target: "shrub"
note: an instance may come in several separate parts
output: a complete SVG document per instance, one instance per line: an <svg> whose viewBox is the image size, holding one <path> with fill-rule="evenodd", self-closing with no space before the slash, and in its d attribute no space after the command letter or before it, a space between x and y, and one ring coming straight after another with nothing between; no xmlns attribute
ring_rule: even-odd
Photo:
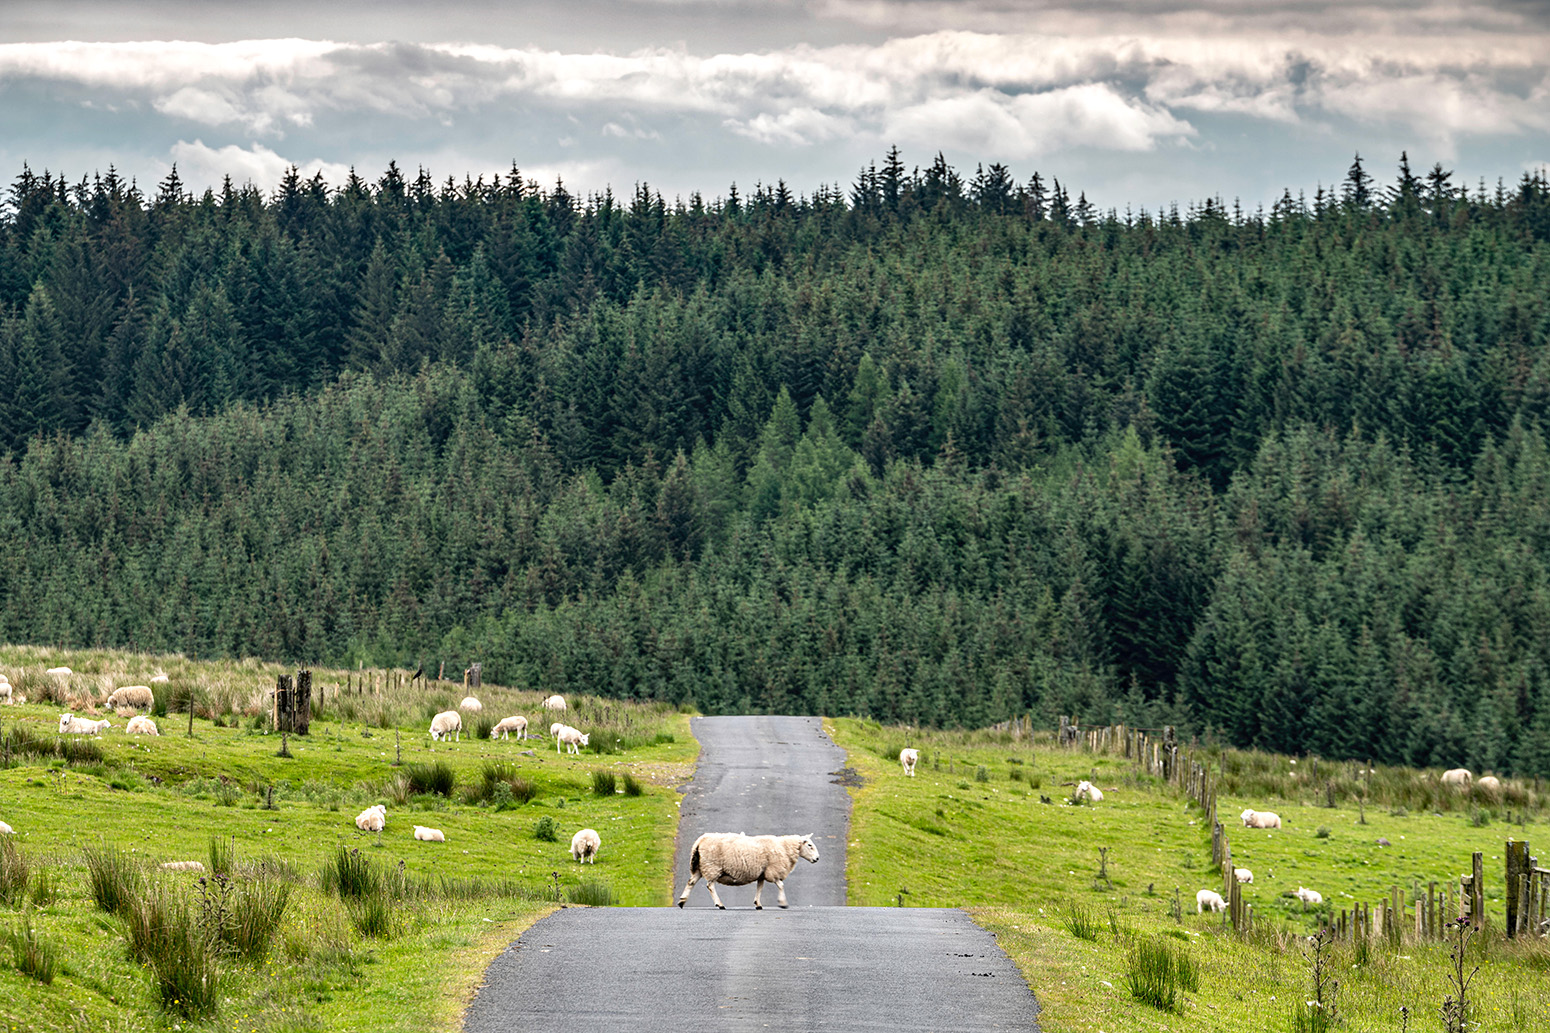
<svg viewBox="0 0 1550 1033"><path fill-rule="evenodd" d="M1328 839L1331 835L1331 831L1329 827L1325 826L1320 826L1315 833L1315 837L1321 839Z"/></svg>
<svg viewBox="0 0 1550 1033"><path fill-rule="evenodd" d="M552 816L544 815L535 823L533 834L535 839L547 842L554 842L558 839L556 824Z"/></svg>
<svg viewBox="0 0 1550 1033"><path fill-rule="evenodd" d="M410 764L405 766L404 772L407 776L411 794L430 794L450 797L456 782L456 775L452 768L444 761L438 761L430 764Z"/></svg>
<svg viewBox="0 0 1550 1033"><path fill-rule="evenodd" d="M1093 910L1070 900L1067 904L1061 918L1062 925L1075 937L1082 940L1095 941L1098 937L1101 927L1100 921Z"/></svg>
<svg viewBox="0 0 1550 1033"><path fill-rule="evenodd" d="M1198 991L1198 969L1187 951L1159 937L1144 937L1136 940L1127 954L1126 985L1133 998L1165 1011L1178 1011L1180 991Z"/></svg>
<svg viewBox="0 0 1550 1033"><path fill-rule="evenodd" d="M47 986L51 984L58 969L58 951L54 944L41 938L32 923L30 915L24 914L19 925L8 930L5 935L11 946L15 968Z"/></svg>
<svg viewBox="0 0 1550 1033"><path fill-rule="evenodd" d="M607 883L590 879L584 879L577 885L568 889L567 896L571 903L590 906L612 906L616 903L613 891Z"/></svg>
<svg viewBox="0 0 1550 1033"><path fill-rule="evenodd" d="M604 796L611 796L615 794L617 786L617 778L615 772L599 769L592 772L592 789L595 795Z"/></svg>
<svg viewBox="0 0 1550 1033"><path fill-rule="evenodd" d="M640 782L630 773L626 772L622 777L623 787L625 795L631 797L638 797L644 794L644 789Z"/></svg>
<svg viewBox="0 0 1550 1033"><path fill-rule="evenodd" d="M1024 774L1020 768L1013 768L1009 770L1009 778L1013 781L1021 781Z"/></svg>
<svg viewBox="0 0 1550 1033"><path fill-rule="evenodd" d="M981 765L977 767L975 778L977 782L989 782L989 772L987 766Z"/></svg>
<svg viewBox="0 0 1550 1033"><path fill-rule="evenodd" d="M151 890L135 901L126 911L127 934L132 955L150 968L163 1008L190 1018L206 1018L215 1014L220 1000L221 973L213 948L213 940L203 927L194 909L184 895L160 886L153 886Z"/></svg>
<svg viewBox="0 0 1550 1033"><path fill-rule="evenodd" d="M23 852L15 844L10 836L0 837L0 901L12 906L19 905L25 898L30 875L30 866Z"/></svg>
<svg viewBox="0 0 1550 1033"><path fill-rule="evenodd" d="M97 907L112 914L125 915L141 895L145 881L140 870L128 855L110 845L100 848L85 848L83 853L93 898Z"/></svg>

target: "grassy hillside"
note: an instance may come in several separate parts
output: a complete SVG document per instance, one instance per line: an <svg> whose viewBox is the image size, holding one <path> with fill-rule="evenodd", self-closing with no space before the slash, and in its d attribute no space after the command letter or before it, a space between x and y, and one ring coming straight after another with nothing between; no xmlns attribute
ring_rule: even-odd
<svg viewBox="0 0 1550 1033"><path fill-rule="evenodd" d="M566 720L592 732L589 753L557 756L553 743L478 740L471 718L460 743L431 743L428 716L461 700L461 685L399 686L352 696L334 692L345 672L315 670L315 686L324 690L308 737L292 737L282 758L280 737L263 731L267 692L282 669L253 663L194 663L179 657L4 648L0 667L29 703L0 709L0 737L11 742L10 766L0 771L0 818L16 830L0 867L0 933L30 924L57 955L58 970L50 986L21 973L0 939L0 1022L8 1030L188 1028L176 1005L164 1006L149 971L127 955L123 920L96 907L85 861L87 852L121 851L135 871L183 894L191 911L225 893L232 903L253 885L288 885L290 898L271 946L257 961L227 960L212 1028L251 1030L415 1030L452 1028L488 960L560 898L642 905L667 904L678 794L697 750L685 717L666 707L572 697ZM159 738L128 737L122 719L96 705L113 686L142 683L158 669L169 674ZM340 848L366 859L388 886L378 911L320 890L319 871L336 862ZM488 721L522 713L548 733L537 695L488 685L479 690ZM57 715L68 707L114 721L109 733L68 746L70 757L58 756ZM175 860L211 861L212 839L235 853L228 889L195 873L152 873L154 863ZM604 849L584 874L567 853L571 833L587 825L600 831ZM417 792L410 775L444 763L455 779L449 796ZM354 815L379 801L388 807L388 826L379 837L356 830ZM444 830L446 843L421 843L410 838L415 823ZM601 795L593 790L595 771L613 773L620 788ZM59 686L39 673L58 663L76 672ZM552 821L555 841L535 839L535 827ZM184 704L191 689L196 706L191 738ZM626 773L642 788L640 796L623 793Z"/></svg>
<svg viewBox="0 0 1550 1033"><path fill-rule="evenodd" d="M909 733L907 742L923 751L915 779L904 777L896 758L907 734L869 722L840 718L830 730L866 783L855 794L848 869L852 905L967 906L1017 961L1041 1003L1041 1026L1050 1031L1284 1031L1311 991L1310 964L1302 952L1320 917L1359 902L1378 903L1396 884L1408 895L1415 882L1444 881L1468 870L1471 851L1484 851L1489 921L1496 927L1470 944L1470 964L1482 964L1471 992L1474 1019L1494 1030L1550 1029L1550 998L1543 986L1550 953L1542 944L1510 944L1502 936L1503 845L1508 838L1544 838L1538 794L1519 786L1511 826L1502 821L1506 808L1434 795L1419 773L1380 768L1373 785L1453 810L1417 810L1400 803L1366 805L1364 826L1355 801L1331 808L1286 758L1229 756L1218 813L1233 816L1248 806L1277 810L1286 822L1282 831L1252 830L1227 822L1235 862L1256 874L1244 897L1255 907L1255 930L1243 939L1217 915L1195 913L1195 890L1222 887L1211 863L1210 829L1198 808L1120 758L1062 751L990 733ZM1406 942L1400 948L1336 946L1330 954L1346 1029L1401 1030L1405 1005L1411 1030L1441 1029L1438 1009L1447 991L1445 945ZM1199 970L1198 991L1185 993L1180 1010L1168 1013L1134 1000L1126 987L1128 954L1157 935L1187 951ZM1106 791L1102 803L1072 807L1070 782L1088 777ZM1302 886L1318 889L1327 903L1310 912L1286 894ZM1232 784L1285 789L1290 795L1232 795ZM1100 847L1108 847L1107 880L1099 878ZM1184 913L1178 921L1171 915L1176 890ZM1089 921L1093 939L1073 934Z"/></svg>

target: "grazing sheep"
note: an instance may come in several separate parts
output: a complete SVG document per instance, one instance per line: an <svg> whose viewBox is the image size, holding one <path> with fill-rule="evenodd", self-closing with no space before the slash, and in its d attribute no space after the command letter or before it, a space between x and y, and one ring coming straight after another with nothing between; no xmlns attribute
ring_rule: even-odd
<svg viewBox="0 0 1550 1033"><path fill-rule="evenodd" d="M0 682L0 705L7 705L11 702L12 694L12 686L7 682Z"/></svg>
<svg viewBox="0 0 1550 1033"><path fill-rule="evenodd" d="M571 842L570 851L574 859L578 862L594 863L601 844L599 834L594 830L587 827L578 831L573 837Z"/></svg>
<svg viewBox="0 0 1550 1033"><path fill-rule="evenodd" d="M14 829L6 823L0 820L0 834L9 835L14 834Z"/></svg>
<svg viewBox="0 0 1550 1033"><path fill-rule="evenodd" d="M1316 905L1324 903L1322 896L1318 891L1299 886L1293 896L1302 901L1304 905L1304 910L1309 905Z"/></svg>
<svg viewBox="0 0 1550 1033"><path fill-rule="evenodd" d="M152 690L147 686L138 685L121 687L110 694L107 700L107 706L111 708L130 707L137 709L143 709L150 708L154 702Z"/></svg>
<svg viewBox="0 0 1550 1033"><path fill-rule="evenodd" d="M563 712L567 709L565 699L561 696L557 694L549 697L542 701L541 707L546 710L556 712Z"/></svg>
<svg viewBox="0 0 1550 1033"><path fill-rule="evenodd" d="M1226 909L1226 902L1219 892L1208 889L1202 889L1197 892L1197 913L1202 913L1208 908L1213 912L1220 912Z"/></svg>
<svg viewBox="0 0 1550 1033"><path fill-rule="evenodd" d="M1475 781L1475 785L1481 790L1494 797L1499 795L1502 787L1499 779L1494 776L1482 776L1482 777Z"/></svg>
<svg viewBox="0 0 1550 1033"><path fill-rule="evenodd" d="M1440 780L1443 785L1452 786L1460 790L1467 789L1472 780L1472 773L1467 769L1461 768L1447 770L1443 773Z"/></svg>
<svg viewBox="0 0 1550 1033"><path fill-rule="evenodd" d="M386 810L385 805L378 804L367 809L356 817L355 823L361 831L380 833L385 827Z"/></svg>
<svg viewBox="0 0 1550 1033"><path fill-rule="evenodd" d="M69 667L61 666L47 669L45 674L52 676L58 676L67 678L73 674L72 670Z"/></svg>
<svg viewBox="0 0 1550 1033"><path fill-rule="evenodd" d="M1281 817L1273 812L1265 811L1255 811L1251 809L1245 809L1240 816L1246 828L1278 829L1282 827Z"/></svg>
<svg viewBox="0 0 1550 1033"><path fill-rule="evenodd" d="M556 739L557 745L557 753L562 743L566 748L566 752L573 754L579 754L580 748L589 745L589 735L569 726L563 726Z"/></svg>
<svg viewBox="0 0 1550 1033"><path fill-rule="evenodd" d="M521 716L510 716L503 719L493 727L490 733L490 739L509 739L509 733L516 732L520 740L525 740L527 736L528 718Z"/></svg>
<svg viewBox="0 0 1550 1033"><path fill-rule="evenodd" d="M136 734L154 736L159 736L159 730L152 719L143 715L137 715L129 720L125 730L127 734L135 735Z"/></svg>
<svg viewBox="0 0 1550 1033"><path fill-rule="evenodd" d="M550 731L551 737L558 737L559 732L567 726L563 723L565 722L557 721L550 724Z"/></svg>
<svg viewBox="0 0 1550 1033"><path fill-rule="evenodd" d="M1250 869L1234 867L1234 876L1237 882L1241 884L1252 884L1254 880L1253 872Z"/></svg>
<svg viewBox="0 0 1550 1033"><path fill-rule="evenodd" d="M413 838L418 841L435 842L445 842L445 838L443 832L438 829L414 825Z"/></svg>
<svg viewBox="0 0 1550 1033"><path fill-rule="evenodd" d="M151 676L148 680L151 684L165 683L169 682L169 676L164 673L159 673Z"/></svg>
<svg viewBox="0 0 1550 1033"><path fill-rule="evenodd" d="M163 863L159 866L161 870L172 871L187 871L204 872L206 869L202 862L191 860L185 861L173 861Z"/></svg>
<svg viewBox="0 0 1550 1033"><path fill-rule="evenodd" d="M107 720L96 721L88 719L76 718L70 713L65 713L60 716L58 730L59 734L92 735L98 735L111 726L111 722Z"/></svg>
<svg viewBox="0 0 1550 1033"><path fill-rule="evenodd" d="M468 696L463 699L459 705L459 709L472 713L480 713L483 709L482 703L476 697Z"/></svg>
<svg viewBox="0 0 1550 1033"><path fill-rule="evenodd" d="M449 735L456 735L456 741L460 741L460 735L462 728L462 721L460 715L455 711L439 712L433 719L430 726L430 733L433 740L443 740Z"/></svg>
<svg viewBox="0 0 1550 1033"><path fill-rule="evenodd" d="M1073 802L1078 802L1085 798L1092 802L1100 802L1103 798L1103 792L1087 780L1081 780L1077 785L1073 794Z"/></svg>
<svg viewBox="0 0 1550 1033"><path fill-rule="evenodd" d="M911 748L906 748L901 751L899 758L905 775L913 777L915 772L915 768L919 758L918 750Z"/></svg>
<svg viewBox="0 0 1550 1033"><path fill-rule="evenodd" d="M761 909L760 896L765 881L775 882L779 891L778 907L788 907L783 885L800 857L816 864L820 854L810 835L764 836L750 837L740 833L707 833L699 837L692 846L690 878L677 903L682 909L696 881L703 877L713 901L719 909L725 909L715 890L716 882L736 887L757 881L754 899L755 909Z"/></svg>

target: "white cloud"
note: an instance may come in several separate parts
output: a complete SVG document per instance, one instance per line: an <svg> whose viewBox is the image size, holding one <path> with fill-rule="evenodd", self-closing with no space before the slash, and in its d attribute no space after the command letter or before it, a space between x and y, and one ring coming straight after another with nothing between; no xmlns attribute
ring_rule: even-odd
<svg viewBox="0 0 1550 1033"><path fill-rule="evenodd" d="M1037 93L1008 96L988 89L965 95L928 100L897 112L885 127L889 137L928 147L948 146L972 152L1016 158L1044 155L1074 146L1125 151L1149 150L1162 141L1194 135L1193 127L1162 111L1124 97L1106 85L1091 84Z"/></svg>
<svg viewBox="0 0 1550 1033"><path fill-rule="evenodd" d="M298 162L285 158L259 143L246 149L233 145L213 149L197 139L191 143L180 139L170 150L171 161L179 168L180 178L192 189L218 185L228 174L238 186L250 183L266 191L274 187L294 163L305 179L321 172L325 181L335 185L342 183L348 176L349 166L314 159Z"/></svg>
<svg viewBox="0 0 1550 1033"><path fill-rule="evenodd" d="M728 119L723 124L735 133L765 144L782 144L802 146L829 140L852 133L854 128L851 120L830 115L811 107L799 107L775 115L761 113L748 120Z"/></svg>

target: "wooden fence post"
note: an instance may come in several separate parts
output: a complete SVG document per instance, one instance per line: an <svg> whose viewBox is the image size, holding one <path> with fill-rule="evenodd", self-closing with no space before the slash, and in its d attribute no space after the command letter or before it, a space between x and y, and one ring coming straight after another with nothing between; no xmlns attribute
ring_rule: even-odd
<svg viewBox="0 0 1550 1033"><path fill-rule="evenodd" d="M1472 856L1472 886L1473 898L1471 908L1475 930L1484 929L1485 921L1483 862L1483 854L1476 851Z"/></svg>
<svg viewBox="0 0 1550 1033"><path fill-rule="evenodd" d="M310 727L311 713L312 670L300 670L296 676L291 729L295 734L307 735Z"/></svg>
<svg viewBox="0 0 1550 1033"><path fill-rule="evenodd" d="M1528 866L1528 842L1519 840L1508 840L1505 846L1505 875L1506 937L1516 938L1519 926L1519 916L1527 881ZM1526 907L1522 911L1526 916Z"/></svg>

